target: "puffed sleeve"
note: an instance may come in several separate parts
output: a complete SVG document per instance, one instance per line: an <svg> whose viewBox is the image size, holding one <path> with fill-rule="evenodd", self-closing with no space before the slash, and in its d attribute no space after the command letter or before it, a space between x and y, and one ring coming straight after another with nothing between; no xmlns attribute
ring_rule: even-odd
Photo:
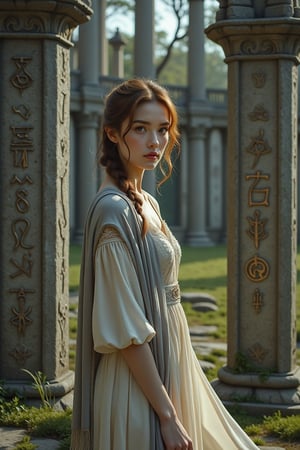
<svg viewBox="0 0 300 450"><path fill-rule="evenodd" d="M94 349L100 353L110 353L126 347L132 344L141 344L145 342L149 342L156 334L154 329L146 318L143 305L141 292L137 276L131 256L125 243L121 238L116 229L110 227L106 227L99 241L95 258L95 276L94 299L92 325L93 329Z"/></svg>

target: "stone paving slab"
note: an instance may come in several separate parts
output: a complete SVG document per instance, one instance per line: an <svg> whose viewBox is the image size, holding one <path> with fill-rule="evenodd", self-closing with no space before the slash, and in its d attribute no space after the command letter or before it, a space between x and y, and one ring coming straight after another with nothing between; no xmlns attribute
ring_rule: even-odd
<svg viewBox="0 0 300 450"><path fill-rule="evenodd" d="M0 450L13 450L19 442L21 442L26 433L25 429L6 427L0 427ZM58 450L59 446L59 441L53 439L37 438L32 438L31 441L34 444L38 446L36 450Z"/></svg>
<svg viewBox="0 0 300 450"><path fill-rule="evenodd" d="M10 428L0 427L0 450L4 450L13 449L16 443L20 442L26 434L25 430L17 428Z"/></svg>

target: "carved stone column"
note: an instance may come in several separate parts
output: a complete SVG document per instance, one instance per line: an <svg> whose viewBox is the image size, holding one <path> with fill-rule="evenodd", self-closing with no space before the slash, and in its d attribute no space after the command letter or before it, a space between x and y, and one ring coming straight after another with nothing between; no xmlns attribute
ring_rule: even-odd
<svg viewBox="0 0 300 450"><path fill-rule="evenodd" d="M155 78L154 55L154 0L135 0L135 22L134 69L134 75L140 77L151 78Z"/></svg>
<svg viewBox="0 0 300 450"><path fill-rule="evenodd" d="M135 19L134 60L134 76L153 79L155 78L154 53L154 0L135 0ZM155 171L146 171L143 180L143 187L154 196L156 195L156 188Z"/></svg>
<svg viewBox="0 0 300 450"><path fill-rule="evenodd" d="M189 130L188 134L189 144L189 149L188 208L188 227L186 239L187 244L193 246L209 246L213 244L206 231L207 223L207 179L205 141L207 117L205 105L206 101L205 86L204 40L204 0L189 0L189 52L188 56L189 102Z"/></svg>
<svg viewBox="0 0 300 450"><path fill-rule="evenodd" d="M300 374L296 362L296 256L297 162L298 72L300 41L300 20L295 17L298 13L290 1L244 2L245 6L235 6L232 1L229 8L224 1L218 22L207 29L208 37L223 46L228 66L228 172L227 176L228 258L228 363L219 373L219 382L215 383L215 388L222 399L230 402L237 397L251 408L251 399L256 402L255 407L265 409L285 409L300 410Z"/></svg>
<svg viewBox="0 0 300 450"><path fill-rule="evenodd" d="M198 124L193 127L190 125L188 134L189 144L188 150L189 154L188 165L188 190L189 194L188 201L188 229L186 239L187 244L194 247L205 247L213 245L206 231L206 206L207 202L206 175L206 163L205 140L205 131L204 127Z"/></svg>
<svg viewBox="0 0 300 450"><path fill-rule="evenodd" d="M72 30L79 24L89 19L92 12L87 2L76 0L44 1L15 1L1 1L0 20L0 88L1 92L0 113L0 142L1 152L0 175L1 232L0 269L0 379L4 381L7 388L18 391L23 395L31 397L39 395L32 387L32 379L21 370L25 368L34 373L40 371L48 378L53 396L61 397L73 388L73 373L69 371L68 305L69 223L68 192L69 158L69 51Z"/></svg>
<svg viewBox="0 0 300 450"><path fill-rule="evenodd" d="M99 84L99 58L99 49L97 39L99 35L99 23L98 18L95 14L91 20L80 28L79 39L79 60L80 82L80 112L76 115L78 134L78 141L76 158L77 180L76 193L77 197L75 241L82 243L84 224L88 208L100 185L96 159L96 154L98 145L99 121L100 115L103 108L102 101L102 94ZM94 11L99 13L99 7L102 5L98 3Z"/></svg>

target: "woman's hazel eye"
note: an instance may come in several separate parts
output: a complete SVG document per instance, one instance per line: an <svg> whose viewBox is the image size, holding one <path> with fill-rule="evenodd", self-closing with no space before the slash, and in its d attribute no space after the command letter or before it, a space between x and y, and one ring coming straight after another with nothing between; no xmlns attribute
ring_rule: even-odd
<svg viewBox="0 0 300 450"><path fill-rule="evenodd" d="M135 131L140 133L145 132L145 127L143 126L137 126L135 129Z"/></svg>

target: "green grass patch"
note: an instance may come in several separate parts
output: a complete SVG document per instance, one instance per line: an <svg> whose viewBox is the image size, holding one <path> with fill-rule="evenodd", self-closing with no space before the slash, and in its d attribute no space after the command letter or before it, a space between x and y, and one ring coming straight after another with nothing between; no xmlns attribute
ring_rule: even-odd
<svg viewBox="0 0 300 450"><path fill-rule="evenodd" d="M80 245L71 245L70 247L69 262L69 288L71 292L78 291L80 275L81 252L81 248L82 249Z"/></svg>

